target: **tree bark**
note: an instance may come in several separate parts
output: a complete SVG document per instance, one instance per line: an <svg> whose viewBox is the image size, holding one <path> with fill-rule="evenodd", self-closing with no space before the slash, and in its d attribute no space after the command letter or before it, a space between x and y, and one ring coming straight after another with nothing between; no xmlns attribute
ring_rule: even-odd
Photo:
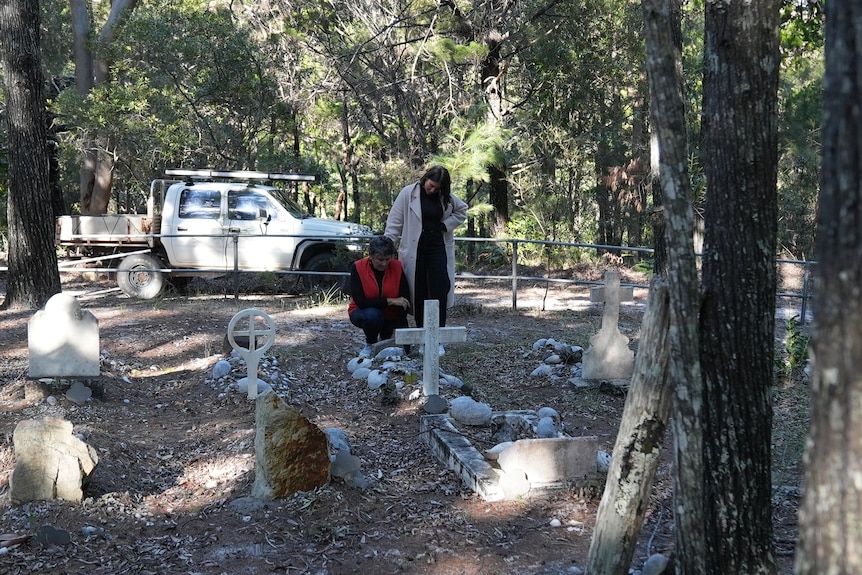
<svg viewBox="0 0 862 575"><path fill-rule="evenodd" d="M667 282L656 275L651 283L636 364L613 452L608 478L598 511L586 567L586 573L600 575L624 575L628 573L644 517L649 504L649 498L661 452L661 445L665 437L673 390L667 386L669 307Z"/></svg>
<svg viewBox="0 0 862 575"><path fill-rule="evenodd" d="M703 517L703 484L701 414L702 393L700 364L698 359L699 339L697 331L698 305L698 282L694 244L694 216L692 192L689 182L681 49L680 6L678 0L643 0L648 73L650 88L652 127L658 149L659 176L664 204L663 215L670 295L670 349L669 384L675 391L672 422L674 435L674 515L676 527L675 555L679 573L690 575L706 573L705 555L706 545Z"/></svg>
<svg viewBox="0 0 862 575"><path fill-rule="evenodd" d="M7 294L3 307L10 309L37 309L61 289L54 240L54 222L48 173L49 169L46 112L40 54L40 10L38 0L8 0L0 4L0 41L2 45L3 74L7 114L9 191L7 205L9 240Z"/></svg>
<svg viewBox="0 0 862 575"><path fill-rule="evenodd" d="M779 0L764 0L760 2L706 2L706 27L703 127L704 165L708 184L700 325L700 363L703 375L703 504L707 547L706 555L711 571L723 573L775 573L776 567L773 549L771 463L772 396L776 284L777 204L777 97L779 58Z"/></svg>
<svg viewBox="0 0 862 575"><path fill-rule="evenodd" d="M799 537L795 572L801 575L862 573L862 492L858 486L862 473L862 378L858 369L862 360L862 232L862 119L859 106L862 95L860 36L862 12L858 3L846 0L830 0L826 5L826 70L824 88L823 160L817 242L817 262L818 305L812 342L813 367L811 421L805 459L805 490L799 516Z"/></svg>

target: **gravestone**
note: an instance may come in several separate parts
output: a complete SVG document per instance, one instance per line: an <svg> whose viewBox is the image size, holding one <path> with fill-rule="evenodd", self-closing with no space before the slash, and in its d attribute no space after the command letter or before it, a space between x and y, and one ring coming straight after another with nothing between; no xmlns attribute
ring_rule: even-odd
<svg viewBox="0 0 862 575"><path fill-rule="evenodd" d="M84 487L99 461L96 450L73 434L73 423L63 419L47 417L39 420L23 420L16 425L13 435L13 444L16 462L9 481L9 497L13 504L22 504L27 502L60 499L77 503L81 501Z"/></svg>
<svg viewBox="0 0 862 575"><path fill-rule="evenodd" d="M227 337L228 341L233 348L246 363L248 387L247 397L255 400L258 396L257 374L259 362L263 355L274 343L276 330L274 321L267 313L258 309L250 308L241 311L234 315L228 324ZM257 345L261 337L265 338L263 343L259 348ZM242 322L247 322L246 328L236 326ZM261 320L263 325L258 325Z"/></svg>
<svg viewBox="0 0 862 575"><path fill-rule="evenodd" d="M428 396L439 395L439 357L437 351L439 344L466 341L466 327L439 327L439 302L435 300L427 300L425 304L423 328L403 328L395 330L395 342L400 345L411 344L409 345L424 344L425 350L423 365L423 395Z"/></svg>
<svg viewBox="0 0 862 575"><path fill-rule="evenodd" d="M604 303L602 323L599 333L593 336L590 341L590 348L583 353L582 362L582 378L586 380L610 380L631 378L634 368L634 353L628 346L630 340L619 331L619 309L624 293L620 285L620 274L616 271L606 271L604 287L600 295ZM630 292L625 294L628 299L632 297Z"/></svg>
<svg viewBox="0 0 862 575"><path fill-rule="evenodd" d="M68 294L59 293L50 298L43 309L36 312L28 323L28 340L29 360L28 377L32 379L49 378L77 378L98 377L100 373L100 356L99 327L97 318L87 310L82 310L77 299Z"/></svg>

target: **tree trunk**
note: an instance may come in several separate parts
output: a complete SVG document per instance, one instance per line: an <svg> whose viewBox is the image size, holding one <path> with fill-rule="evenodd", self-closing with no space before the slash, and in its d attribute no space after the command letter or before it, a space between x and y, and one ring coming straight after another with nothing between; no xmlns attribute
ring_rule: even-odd
<svg viewBox="0 0 862 575"><path fill-rule="evenodd" d="M669 351L667 345L669 322L668 284L657 275L651 283L636 364L613 453L607 481L597 514L596 523L586 566L586 573L598 575L626 575L629 570L645 513L649 505L649 497L660 456L671 406L672 392L666 381Z"/></svg>
<svg viewBox="0 0 862 575"><path fill-rule="evenodd" d="M112 189L114 158L109 152L111 148L108 136L91 133L86 133L83 138L82 163L80 170L80 209L82 214L101 214L107 212ZM108 77L109 63L101 59L96 61L93 55L93 43L91 19L85 0L70 0L71 21L73 34L73 48L76 70L76 90L79 95L85 96L97 85L105 81ZM112 42L116 30L125 20L137 4L137 0L113 0L108 18L99 35L98 44L104 45Z"/></svg>
<svg viewBox="0 0 862 575"><path fill-rule="evenodd" d="M9 238L7 294L3 307L11 309L38 309L53 295L61 291L54 240L54 222L48 173L48 144L46 140L46 115L40 54L40 10L38 0L8 0L0 4L0 38L2 49L8 142L9 193L7 203Z"/></svg>
<svg viewBox="0 0 862 575"><path fill-rule="evenodd" d="M700 328L700 360L703 377L703 500L708 562L713 573L775 573L776 567L773 549L771 463L772 396L776 284L777 206L777 118L779 0L765 0L751 3L706 3L706 27L703 129L705 175L708 182Z"/></svg>
<svg viewBox="0 0 862 575"><path fill-rule="evenodd" d="M817 247L818 308L813 339L812 413L805 459L805 491L799 515L799 541L796 558L796 573L803 575L862 573L862 556L859 545L862 540L862 493L859 488L859 479L862 475L862 384L859 367L862 362L862 261L860 257L862 207L862 121L858 105L862 96L862 63L859 45L862 16L858 3L845 0L830 0L826 5L826 69L824 89L823 157Z"/></svg>
<svg viewBox="0 0 862 575"><path fill-rule="evenodd" d="M681 48L680 5L679 0L645 0L642 4L644 14L647 60L653 128L658 149L659 176L664 204L663 217L670 295L670 346L669 385L676 390L673 406L674 458L674 514L676 529L675 553L678 572L693 575L706 573L705 559L706 541L703 524L703 475L701 447L700 408L702 400L700 364L698 358L699 340L697 330L698 304L698 283L694 242L694 214L688 168Z"/></svg>

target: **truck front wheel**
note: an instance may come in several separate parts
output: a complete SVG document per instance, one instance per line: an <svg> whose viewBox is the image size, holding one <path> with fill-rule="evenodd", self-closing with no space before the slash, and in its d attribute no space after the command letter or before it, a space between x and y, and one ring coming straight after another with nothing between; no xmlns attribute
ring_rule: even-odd
<svg viewBox="0 0 862 575"><path fill-rule="evenodd" d="M165 278L163 273L159 271L152 271L161 269L164 265L157 258L144 254L135 254L123 258L118 268L117 277L117 283L122 292L130 297L141 299L153 299L161 294L165 284Z"/></svg>
<svg viewBox="0 0 862 575"><path fill-rule="evenodd" d="M339 266L334 255L327 252L315 255L309 259L303 270L314 272L323 272L346 271L346 266ZM324 290L328 290L334 287L342 284L342 276L337 274L314 273L316 274L306 274L302 276L305 287L311 289L318 288Z"/></svg>

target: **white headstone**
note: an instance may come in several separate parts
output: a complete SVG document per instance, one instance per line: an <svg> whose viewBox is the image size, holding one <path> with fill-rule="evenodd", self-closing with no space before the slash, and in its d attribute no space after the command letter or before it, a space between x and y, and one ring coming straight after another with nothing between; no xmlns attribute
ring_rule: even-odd
<svg viewBox="0 0 862 575"><path fill-rule="evenodd" d="M395 340L397 344L424 344L425 348L423 367L423 392L424 396L438 395L439 389L439 365L438 346L443 343L462 342L466 341L466 327L439 327L439 302L435 300L427 300L425 304L423 328L404 328L395 330Z"/></svg>
<svg viewBox="0 0 862 575"><path fill-rule="evenodd" d="M28 323L28 337L29 359L28 377L33 379L52 378L95 377L100 375L99 355L100 351L98 319L88 310L82 310L76 298L68 294L59 293L50 298L43 309L36 312Z"/></svg>

